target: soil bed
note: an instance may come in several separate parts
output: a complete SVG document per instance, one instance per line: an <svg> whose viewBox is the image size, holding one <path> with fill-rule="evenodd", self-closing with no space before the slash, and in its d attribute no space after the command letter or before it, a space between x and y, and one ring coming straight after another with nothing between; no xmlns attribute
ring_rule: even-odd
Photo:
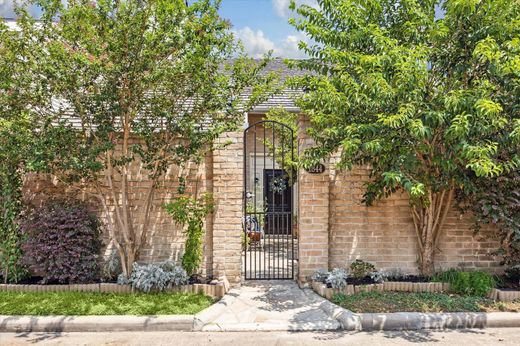
<svg viewBox="0 0 520 346"><path fill-rule="evenodd" d="M494 312L502 311L515 312L520 312L520 301L510 302L496 302L490 299L480 297L452 295L433 293L384 292L363 292L351 295L336 294L332 299L334 303L356 313L381 313L404 312Z"/></svg>

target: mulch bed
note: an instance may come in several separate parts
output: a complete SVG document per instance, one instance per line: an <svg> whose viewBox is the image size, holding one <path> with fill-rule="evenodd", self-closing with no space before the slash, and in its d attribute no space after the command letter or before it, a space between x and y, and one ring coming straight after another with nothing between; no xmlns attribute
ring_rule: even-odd
<svg viewBox="0 0 520 346"><path fill-rule="evenodd" d="M391 282L410 282L417 283L426 282L430 282L429 278L424 276L418 275L405 275L407 276L402 276L398 278L388 278L384 281ZM361 279L352 277L347 277L347 285L354 285L358 286L361 285L365 285L376 284L376 282L368 276ZM333 287L329 284L326 285L329 288Z"/></svg>
<svg viewBox="0 0 520 346"><path fill-rule="evenodd" d="M189 279L187 283L191 285L194 284L210 284L214 277L202 277L201 275L193 274ZM24 285L41 285L42 283L43 277L39 276L30 276L19 281L17 284ZM98 280L86 283L87 284L112 283L117 283L117 280L109 280L107 281ZM69 284L68 282L51 281L44 284L48 285L52 285ZM3 283L3 281L0 277L0 283Z"/></svg>
<svg viewBox="0 0 520 346"><path fill-rule="evenodd" d="M497 285L497 288L501 289L510 290L520 290L520 282L515 280L510 280L504 277L500 279Z"/></svg>

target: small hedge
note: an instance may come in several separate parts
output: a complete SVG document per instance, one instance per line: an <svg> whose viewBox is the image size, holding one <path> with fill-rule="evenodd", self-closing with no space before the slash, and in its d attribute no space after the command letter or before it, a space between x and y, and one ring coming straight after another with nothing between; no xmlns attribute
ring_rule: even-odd
<svg viewBox="0 0 520 346"><path fill-rule="evenodd" d="M40 283L89 283L98 281L100 276L100 252L101 248L100 233L100 224L96 217L89 213L85 205L79 202L70 200L54 200L28 213L22 220L20 229L24 239L22 247L24 253L23 262L44 277Z"/></svg>

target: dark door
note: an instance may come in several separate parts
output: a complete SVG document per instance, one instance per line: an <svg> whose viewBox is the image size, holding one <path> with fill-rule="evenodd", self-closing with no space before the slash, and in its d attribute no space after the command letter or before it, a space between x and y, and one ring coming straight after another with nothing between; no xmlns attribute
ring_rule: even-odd
<svg viewBox="0 0 520 346"><path fill-rule="evenodd" d="M291 234L292 228L291 220L292 194L292 188L287 174L284 170L278 169L264 169L264 194L266 202L265 229L266 234L286 235Z"/></svg>

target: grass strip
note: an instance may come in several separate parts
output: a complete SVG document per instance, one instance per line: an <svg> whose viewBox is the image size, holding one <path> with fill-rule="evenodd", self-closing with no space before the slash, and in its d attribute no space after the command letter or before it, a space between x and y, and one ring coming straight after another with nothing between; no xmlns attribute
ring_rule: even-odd
<svg viewBox="0 0 520 346"><path fill-rule="evenodd" d="M78 316L95 315L164 315L195 314L210 306L213 302L212 298L201 294L181 293L163 293L145 294L141 293L131 294L103 293L77 292L30 292L26 293L14 292L0 292L0 315L74 315Z"/></svg>

